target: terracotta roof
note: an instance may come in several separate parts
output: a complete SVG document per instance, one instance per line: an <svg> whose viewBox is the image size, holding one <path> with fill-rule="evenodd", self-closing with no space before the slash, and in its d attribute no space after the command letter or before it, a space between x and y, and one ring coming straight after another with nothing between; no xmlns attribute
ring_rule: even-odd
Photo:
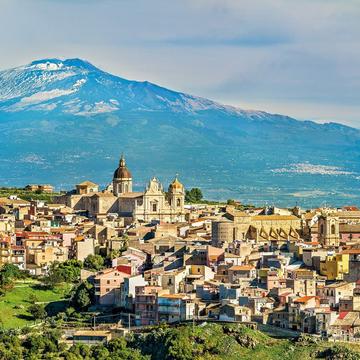
<svg viewBox="0 0 360 360"><path fill-rule="evenodd" d="M304 217L306 220L310 220L317 215L316 214L315 212L308 212L310 213L306 213L305 212Z"/></svg>
<svg viewBox="0 0 360 360"><path fill-rule="evenodd" d="M256 215L251 218L254 220L268 221L281 220L300 220L299 218L293 215Z"/></svg>
<svg viewBox="0 0 360 360"><path fill-rule="evenodd" d="M96 184L90 181L85 181L79 184L76 185L78 186L98 186L98 184Z"/></svg>
<svg viewBox="0 0 360 360"><path fill-rule="evenodd" d="M0 200L0 205L13 205L11 206L18 205L22 205L29 206L30 204L30 202L25 200L19 199L9 199L5 197L1 197Z"/></svg>
<svg viewBox="0 0 360 360"><path fill-rule="evenodd" d="M255 269L255 267L251 265L235 265L231 267L230 266L229 270L236 271L247 271Z"/></svg>
<svg viewBox="0 0 360 360"><path fill-rule="evenodd" d="M342 319L340 320L344 319L349 312L350 311L343 311L339 313L338 319Z"/></svg>
<svg viewBox="0 0 360 360"><path fill-rule="evenodd" d="M310 300L317 297L313 296L303 296L305 297L296 298L298 299L294 300L294 303L306 303Z"/></svg>
<svg viewBox="0 0 360 360"><path fill-rule="evenodd" d="M340 253L341 254L360 254L360 249L347 249L349 250L345 250Z"/></svg>
<svg viewBox="0 0 360 360"><path fill-rule="evenodd" d="M348 211L359 211L360 209L358 207L354 206L345 206L344 205L343 210Z"/></svg>

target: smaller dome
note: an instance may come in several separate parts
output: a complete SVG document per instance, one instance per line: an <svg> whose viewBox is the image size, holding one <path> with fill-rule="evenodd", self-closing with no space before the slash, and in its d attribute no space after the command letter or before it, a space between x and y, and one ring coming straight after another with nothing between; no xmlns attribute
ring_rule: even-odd
<svg viewBox="0 0 360 360"><path fill-rule="evenodd" d="M120 159L119 166L115 171L114 174L114 179L130 179L132 178L132 174L131 173L126 166L126 164L124 156L122 155Z"/></svg>
<svg viewBox="0 0 360 360"><path fill-rule="evenodd" d="M173 191L183 191L184 189L184 187L180 182L177 177L177 175L175 178L169 186L169 190L170 192Z"/></svg>

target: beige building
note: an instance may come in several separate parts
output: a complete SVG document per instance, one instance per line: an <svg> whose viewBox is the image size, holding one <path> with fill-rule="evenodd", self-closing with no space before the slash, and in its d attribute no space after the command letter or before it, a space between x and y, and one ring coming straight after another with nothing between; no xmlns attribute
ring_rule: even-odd
<svg viewBox="0 0 360 360"><path fill-rule="evenodd" d="M52 193L54 192L54 188L52 185L46 184L30 184L25 187L25 190L30 191L36 192L34 191L36 191L48 193Z"/></svg>
<svg viewBox="0 0 360 360"><path fill-rule="evenodd" d="M291 240L296 241L300 239L301 229L301 219L294 215L253 215L231 209L228 209L224 217L217 221L214 221L212 225L212 242L214 246L222 246L231 243L235 240L255 240L258 242L269 242L267 241L284 242Z"/></svg>
<svg viewBox="0 0 360 360"><path fill-rule="evenodd" d="M36 239L26 239L24 242L25 246L26 262L26 269L30 271L33 274L38 275L45 274L47 270L51 263L58 262L63 262L68 260L68 248L62 246L61 242L56 240Z"/></svg>
<svg viewBox="0 0 360 360"><path fill-rule="evenodd" d="M111 191L98 192L98 185L87 181L76 186L76 193L71 193L61 196L56 199L58 203L63 203L76 210L82 210L87 211L90 216L94 216L103 215L109 213L116 213L121 217L125 218L128 224L134 221L145 222L157 221L170 222L185 222L185 216L184 204L185 194L185 190L183 185L179 181L177 176L168 187L168 192L166 193L160 181L154 177L149 182L143 192L132 192L132 175L126 165L125 158L122 156L119 163L119 167L115 170L112 185L109 187Z"/></svg>
<svg viewBox="0 0 360 360"><path fill-rule="evenodd" d="M95 251L95 246L94 239L92 238L83 238L81 239L76 239L74 240L75 254L77 260L83 261L87 258L86 257L90 255L94 255Z"/></svg>

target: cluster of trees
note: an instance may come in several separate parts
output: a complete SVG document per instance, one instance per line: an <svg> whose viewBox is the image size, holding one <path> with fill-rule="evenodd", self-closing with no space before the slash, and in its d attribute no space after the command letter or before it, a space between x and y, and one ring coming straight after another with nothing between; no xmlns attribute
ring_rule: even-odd
<svg viewBox="0 0 360 360"><path fill-rule="evenodd" d="M16 334L18 333L6 332L0 333L0 359L5 360L24 360L46 359L53 360L57 359L70 360L88 360L92 359L105 360L150 360L149 356L142 355L139 350L129 347L125 338L119 338L112 340L106 344L101 345L90 346L79 344L74 345L68 349L66 344L60 341L60 332L53 329L51 330L45 330L40 333Z"/></svg>
<svg viewBox="0 0 360 360"><path fill-rule="evenodd" d="M0 359L7 360L59 359L66 360L158 360L231 359L246 359L254 357L272 359L286 358L303 359L315 358L332 360L345 359L354 360L360 358L359 352L347 346L327 343L315 344L300 344L296 341L286 340L277 340L257 331L252 330L240 325L208 324L204 326L156 327L148 333L134 334L127 338L116 338L107 343L90 346L83 344L76 344L68 348L60 339L60 332L55 329L43 329L37 332L31 332L25 329L22 333L12 332L0 332ZM245 339L250 339L255 342L256 346L249 346Z"/></svg>
<svg viewBox="0 0 360 360"><path fill-rule="evenodd" d="M94 286L88 282L84 281L74 288L73 293L71 297L70 303L73 308L80 311L86 311L93 302L94 304Z"/></svg>
<svg viewBox="0 0 360 360"><path fill-rule="evenodd" d="M44 279L44 283L50 287L54 287L59 284L64 282L69 283L77 283L80 281L81 269L85 268L85 269L93 271L98 271L104 268L105 261L103 257L99 255L90 255L82 262L78 260L67 260L61 263L57 262L52 263L48 271L48 275Z"/></svg>
<svg viewBox="0 0 360 360"><path fill-rule="evenodd" d="M98 271L104 268L105 261L103 257L99 255L88 255L86 259L85 257L84 264L84 268L90 270Z"/></svg>
<svg viewBox="0 0 360 360"><path fill-rule="evenodd" d="M1 267L0 272L0 295L11 289L13 286L15 281L21 279L25 279L28 275L25 271L21 271L18 267L12 264L6 264Z"/></svg>
<svg viewBox="0 0 360 360"><path fill-rule="evenodd" d="M80 278L81 270L83 266L82 262L77 260L67 260L61 263L57 262L52 263L48 271L48 275L44 279L44 283L50 287L54 287L59 284L65 282L69 283L73 283L78 282Z"/></svg>
<svg viewBox="0 0 360 360"><path fill-rule="evenodd" d="M193 188L190 190L186 190L185 195L185 202L190 203L197 203L202 201L203 197L203 195L201 189L197 188Z"/></svg>
<svg viewBox="0 0 360 360"><path fill-rule="evenodd" d="M80 280L81 270L84 268L88 270L98 271L104 267L104 258L98 255L89 255L83 262L76 260L68 260L61 263L57 262L53 263L48 270L48 275L43 280L44 285L50 288L54 288L63 283L69 283L74 285L71 291L68 295L69 299L69 308L78 311L86 311L94 302L94 286L88 282ZM45 320L48 316L46 308L43 304L39 304L36 295L31 297L30 301L32 303L27 310L33 318L35 320Z"/></svg>

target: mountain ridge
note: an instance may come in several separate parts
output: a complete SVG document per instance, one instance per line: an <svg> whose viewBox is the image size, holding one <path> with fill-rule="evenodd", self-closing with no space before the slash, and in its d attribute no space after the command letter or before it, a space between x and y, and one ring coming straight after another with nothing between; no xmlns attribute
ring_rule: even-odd
<svg viewBox="0 0 360 360"><path fill-rule="evenodd" d="M358 189L360 178L360 130L338 123L320 124L309 120L301 121L284 115L272 114L261 111L244 110L192 95L175 91L147 82L128 80L108 73L83 60L74 58L65 60L55 59L35 60L29 64L0 72L0 131L2 135L2 155L0 159L0 184L22 186L28 183L52 183L59 188L70 188L80 180L91 179L103 185L109 183L121 152L125 152L136 179L135 188L140 189L150 175L156 175L168 182L177 172L181 175L186 187L199 186L208 198L224 200L234 198L260 205L266 202L286 205L296 203L318 206L323 202L338 204L356 203L360 205L360 195Z"/></svg>
<svg viewBox="0 0 360 360"><path fill-rule="evenodd" d="M95 66L88 61L78 58L71 58L63 60L58 58L44 58L46 59L34 60L28 64L1 71L0 72L0 111L9 111L8 107L4 101L11 100L10 108L14 111L32 110L34 103L38 106L33 110L47 111L51 111L55 110L56 106L38 107L42 103L46 103L50 100L75 93L86 81L77 78L92 73L105 74L106 77L110 77L127 84L134 84L137 86L151 87L150 91L154 89L161 92L165 92L178 95L201 103L193 108L184 107L185 112L208 110L207 106L213 109L224 111L241 115L255 116L258 121L269 115L300 121L310 121L319 124L311 120L299 120L286 115L258 110L243 109L239 107L225 104L199 96L192 95L179 91L172 90L148 81L130 80L117 75L111 74ZM54 79L50 78L51 81L60 81L70 77L75 77L77 81L73 82L72 87L65 89L51 89L52 93L44 94L40 94L44 97L34 97L35 93L33 92L24 99L28 106L22 106L15 108L13 103L26 94L18 94L9 98L4 97L2 93L1 88L6 88L6 83L3 79L3 74L14 72L24 71L27 70L34 71L59 72L64 72L66 69L70 74L62 76L58 79ZM109 105L97 108L98 112L113 112L121 109L116 107L116 102L110 101L115 99L107 99L111 102L106 104ZM335 122L327 122L322 125L337 124L349 128L353 127ZM88 112L79 112L73 111L73 115L90 115ZM138 110L151 111L151 109L145 108L141 108ZM84 72L74 71L74 69L86 70ZM43 86L48 84L45 78ZM95 110L91 115L95 115Z"/></svg>

